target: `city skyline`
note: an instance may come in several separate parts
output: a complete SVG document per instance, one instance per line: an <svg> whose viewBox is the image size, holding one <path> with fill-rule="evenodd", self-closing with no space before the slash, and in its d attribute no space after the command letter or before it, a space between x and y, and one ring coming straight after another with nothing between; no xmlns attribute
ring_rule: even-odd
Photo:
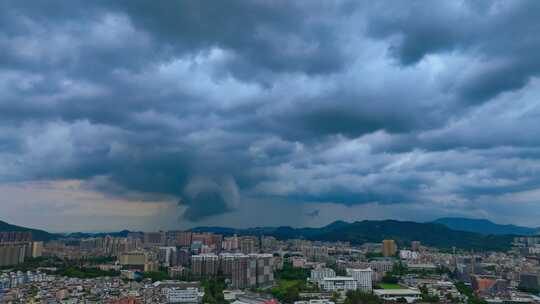
<svg viewBox="0 0 540 304"><path fill-rule="evenodd" d="M367 1L241 1L217 2L195 1L0 1L0 220L55 232L136 230L145 231L184 229L199 226L253 227L268 226L321 227L337 220L352 221L390 219L425 222L444 217L484 218L501 224L540 227L540 163L540 62L537 12L540 2L522 1L371 2Z"/></svg>

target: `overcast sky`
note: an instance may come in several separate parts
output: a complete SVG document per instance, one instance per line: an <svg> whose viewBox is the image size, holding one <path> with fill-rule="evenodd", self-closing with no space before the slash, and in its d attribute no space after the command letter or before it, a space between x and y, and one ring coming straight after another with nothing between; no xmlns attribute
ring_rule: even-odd
<svg viewBox="0 0 540 304"><path fill-rule="evenodd" d="M242 227L268 225L319 226L336 220L395 219L426 221L447 215L486 218L494 221L540 227L540 1L138 1L37 1L2 0L0 4L0 220L57 231L108 231L126 228L152 230L211 225Z"/></svg>

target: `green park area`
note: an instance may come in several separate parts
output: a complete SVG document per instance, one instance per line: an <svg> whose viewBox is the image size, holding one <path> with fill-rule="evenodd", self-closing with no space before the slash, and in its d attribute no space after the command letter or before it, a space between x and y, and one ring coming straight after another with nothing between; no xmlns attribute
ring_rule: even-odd
<svg viewBox="0 0 540 304"><path fill-rule="evenodd" d="M301 268L294 268L291 263L285 261L283 268L275 273L275 277L277 281L276 286L271 289L271 293L282 302L287 303L292 303L295 301L299 300L299 292L315 291L314 289L315 287L308 286L306 280L309 276L309 270Z"/></svg>
<svg viewBox="0 0 540 304"><path fill-rule="evenodd" d="M116 271L105 271L95 268L82 268L71 266L59 269L55 274L62 276L64 276L85 279L103 277L113 277L121 275Z"/></svg>
<svg viewBox="0 0 540 304"><path fill-rule="evenodd" d="M382 289L404 289L400 285L392 283L380 283L379 286Z"/></svg>

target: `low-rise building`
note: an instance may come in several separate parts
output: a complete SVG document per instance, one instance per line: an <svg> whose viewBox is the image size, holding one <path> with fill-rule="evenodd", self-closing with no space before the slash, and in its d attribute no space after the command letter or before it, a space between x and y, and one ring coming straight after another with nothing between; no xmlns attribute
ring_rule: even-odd
<svg viewBox="0 0 540 304"><path fill-rule="evenodd" d="M335 271L333 269L329 268L317 268L319 269L315 269L311 270L310 276L310 280L315 283L319 285L322 285L324 279L327 278L335 277L336 275Z"/></svg>
<svg viewBox="0 0 540 304"><path fill-rule="evenodd" d="M387 301L396 301L403 298L409 303L419 300L421 297L421 292L416 289L375 289L374 294L380 298Z"/></svg>
<svg viewBox="0 0 540 304"><path fill-rule="evenodd" d="M204 295L204 293L200 292L198 288L190 287L192 288L187 288L183 289L179 288L163 288L162 293L165 297L168 303L199 303Z"/></svg>
<svg viewBox="0 0 540 304"><path fill-rule="evenodd" d="M327 299L310 299L312 300L304 301L295 301L294 304L335 304L334 302Z"/></svg>
<svg viewBox="0 0 540 304"><path fill-rule="evenodd" d="M326 278L323 279L323 286L322 286L325 291L333 292L334 291L345 291L356 290L357 288L357 282L353 277L349 277L337 276L336 277Z"/></svg>

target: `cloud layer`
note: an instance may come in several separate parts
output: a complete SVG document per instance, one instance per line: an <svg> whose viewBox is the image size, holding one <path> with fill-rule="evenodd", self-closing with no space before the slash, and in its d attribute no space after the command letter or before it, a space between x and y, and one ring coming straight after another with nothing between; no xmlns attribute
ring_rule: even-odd
<svg viewBox="0 0 540 304"><path fill-rule="evenodd" d="M275 204L296 210L287 218L275 213L265 223L294 224L322 222L349 216L347 207L356 210L354 217L400 217L399 209L416 208L428 210L424 213L401 212L402 218L423 220L442 215L482 216L501 221L535 223L537 194L540 189L540 80L539 2L533 1L477 1L427 2L313 1L296 3L289 1L197 1L162 2L136 1L0 2L0 184L44 182L79 181L83 190L101 193L105 199L139 202L167 201L180 208L182 225L231 221L230 226L253 224L245 219ZM526 208L529 212L514 214L515 208ZM0 205L14 199L6 196Z"/></svg>

